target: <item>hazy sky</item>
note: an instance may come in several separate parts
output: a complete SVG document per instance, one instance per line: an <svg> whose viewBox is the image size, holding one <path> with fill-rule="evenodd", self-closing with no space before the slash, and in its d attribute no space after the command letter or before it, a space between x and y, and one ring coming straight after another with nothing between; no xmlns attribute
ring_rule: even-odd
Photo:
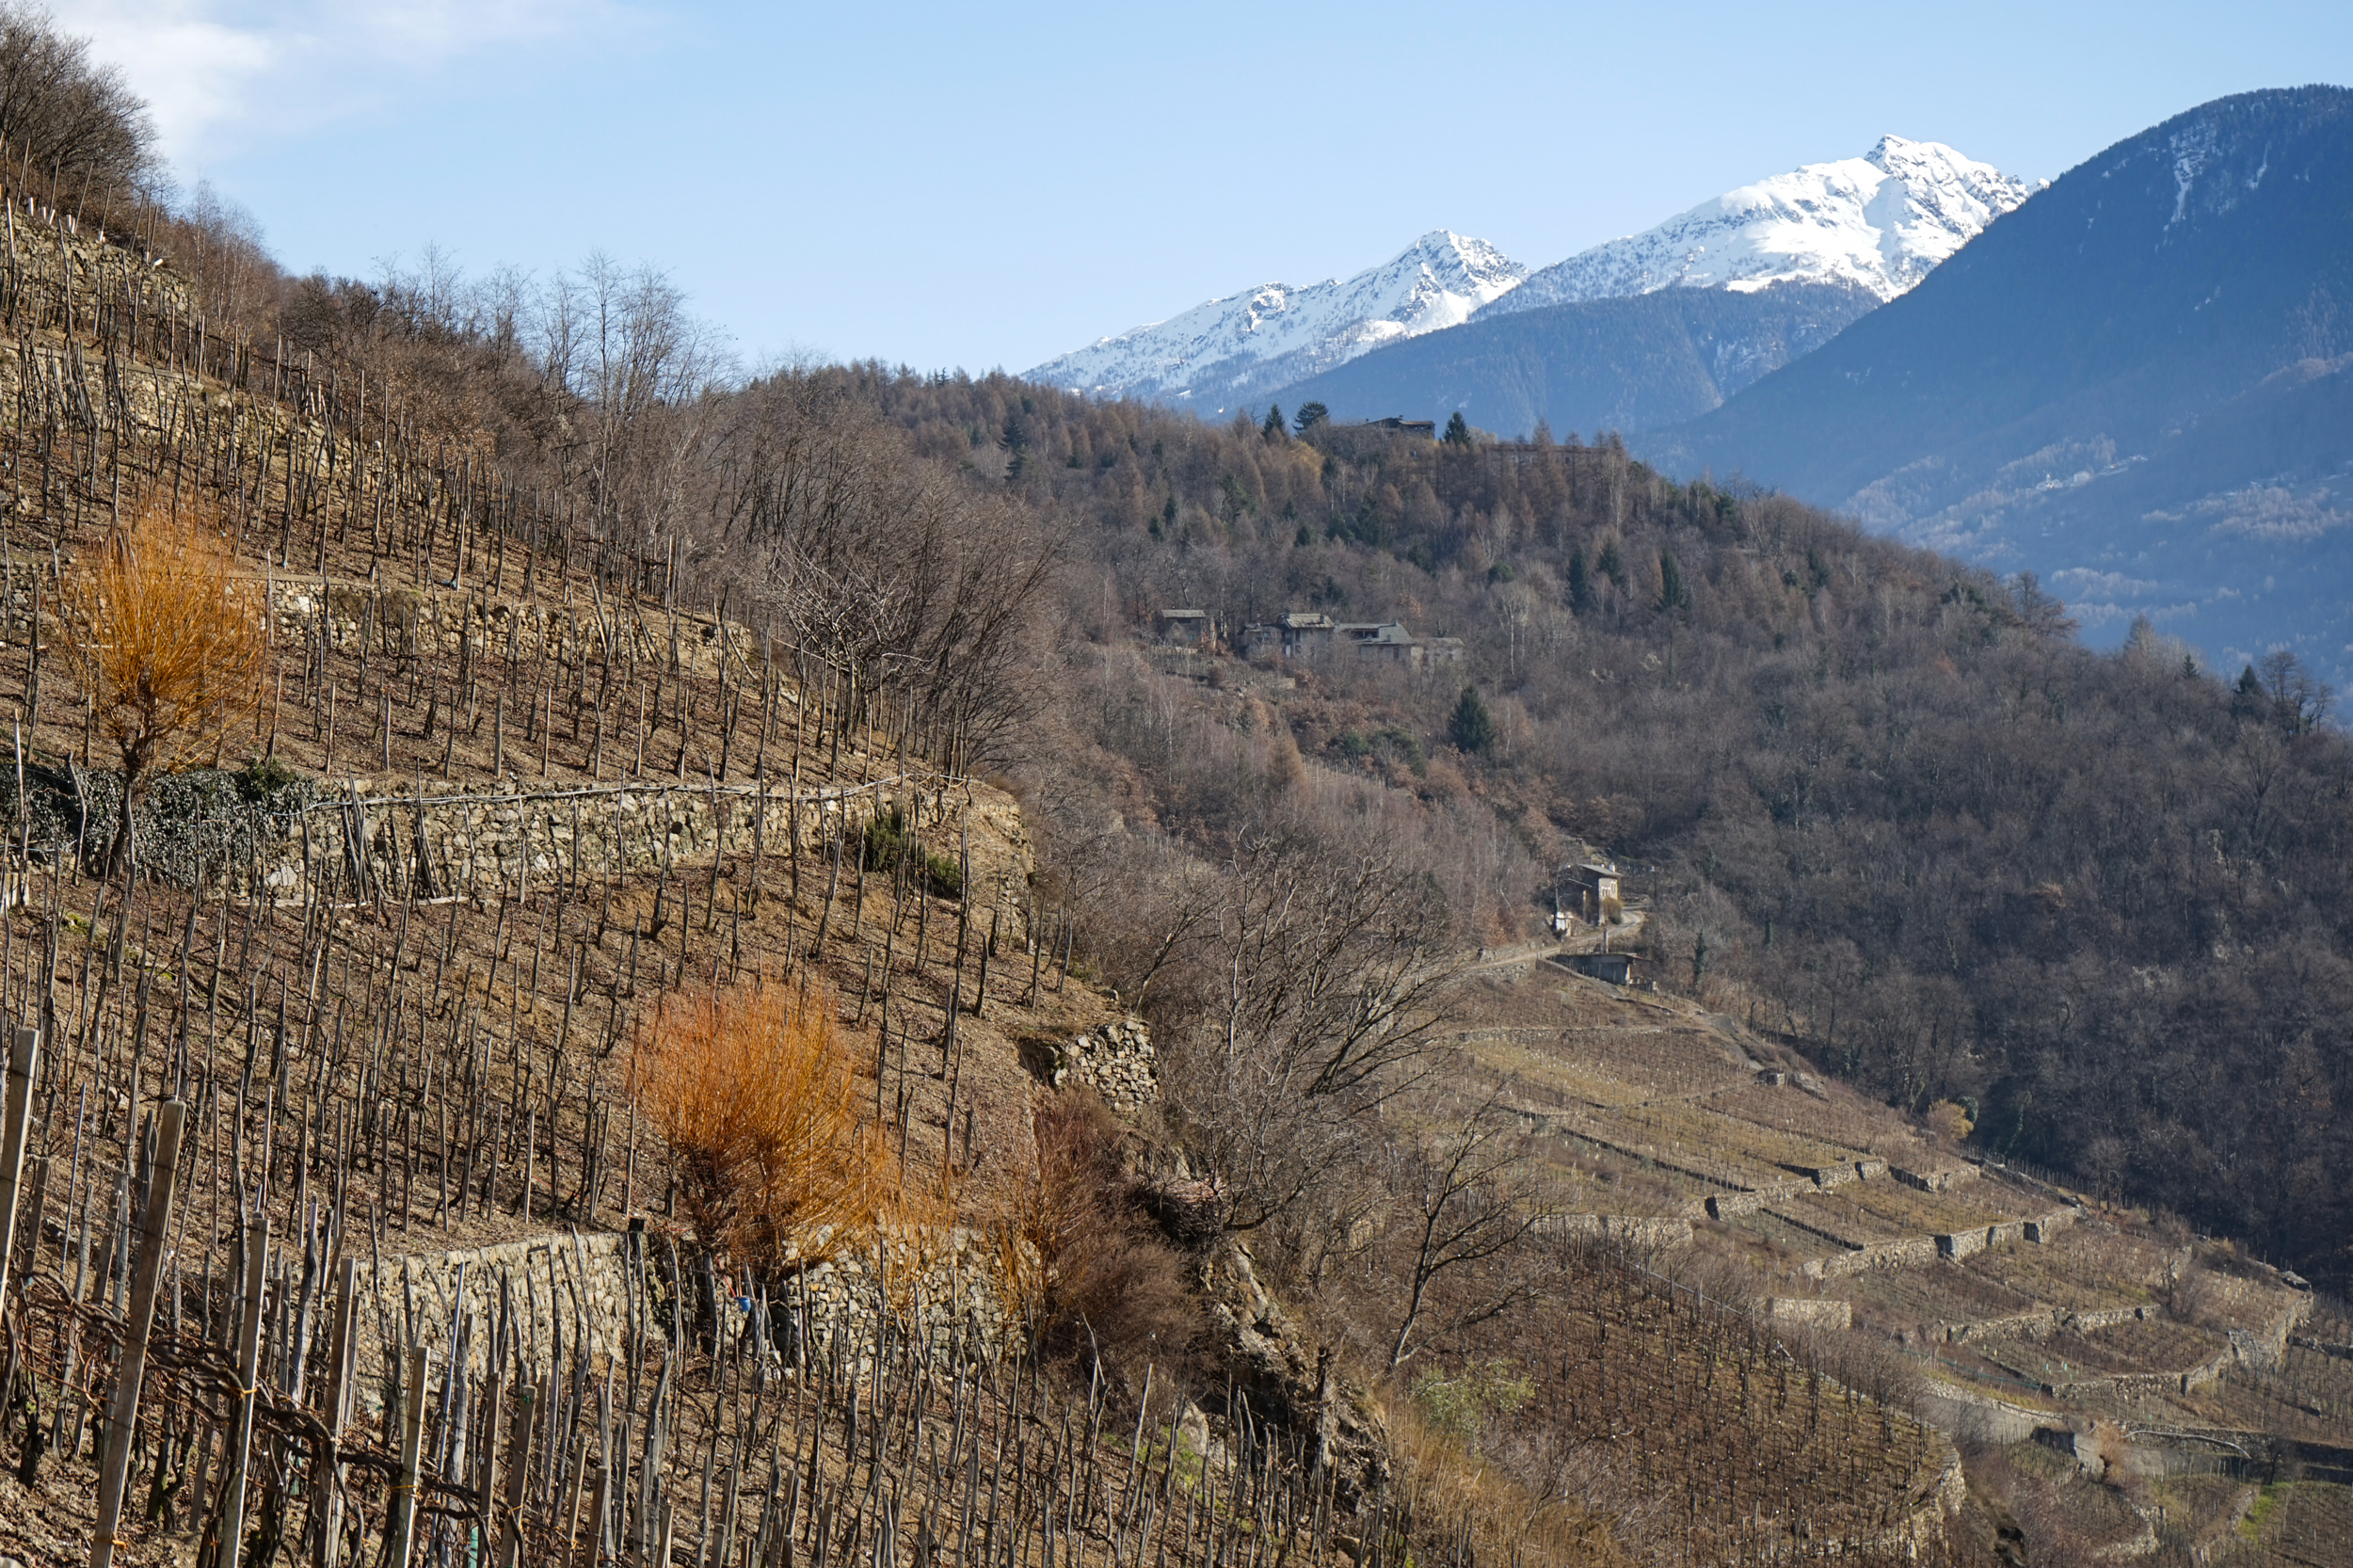
<svg viewBox="0 0 2353 1568"><path fill-rule="evenodd" d="M665 269L751 363L793 350L940 367L1023 369L1066 348L1263 280L1311 281L1373 265L1436 227L1481 236L1529 265L1545 264L1765 174L1865 151L1882 132L1943 141L2016 174L2046 178L2165 117L2231 91L2314 81L2353 82L2353 5L2335 3L1836 5L1304 5L1069 6L672 5L605 0L382 0L367 5L224 0L58 0L54 8L150 98L181 183L204 179L254 212L282 263L363 277L434 242L473 272L508 261L543 275L595 250Z"/></svg>

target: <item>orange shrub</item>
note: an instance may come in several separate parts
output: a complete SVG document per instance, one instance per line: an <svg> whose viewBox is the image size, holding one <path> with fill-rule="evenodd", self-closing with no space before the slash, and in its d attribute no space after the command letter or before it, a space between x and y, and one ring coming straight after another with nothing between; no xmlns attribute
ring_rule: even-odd
<svg viewBox="0 0 2353 1568"><path fill-rule="evenodd" d="M258 701L265 655L260 584L238 582L230 550L216 528L196 518L176 520L152 500L65 584L60 618L66 645L93 706L98 728L120 751L125 787L111 861L127 848L131 808L150 774L177 768L208 747L217 752L229 727Z"/></svg>
<svg viewBox="0 0 2353 1568"><path fill-rule="evenodd" d="M832 996L818 989L803 1000L788 985L753 983L724 990L666 999L639 1049L636 1079L640 1102L673 1150L680 1197L697 1234L759 1268L781 1259L790 1245L805 1253L872 1224L895 1190L887 1141L859 1113L867 1102L856 1064L839 1037Z"/></svg>

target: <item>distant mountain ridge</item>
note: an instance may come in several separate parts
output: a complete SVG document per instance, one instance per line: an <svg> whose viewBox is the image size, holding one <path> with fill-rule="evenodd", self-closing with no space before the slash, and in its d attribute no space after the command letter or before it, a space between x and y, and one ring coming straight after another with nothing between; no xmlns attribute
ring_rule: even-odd
<svg viewBox="0 0 2353 1568"><path fill-rule="evenodd" d="M1390 261L1352 277L1304 286L1273 282L1206 302L1162 322L1142 326L1044 363L1024 374L1026 378L1096 396L1134 396L1217 412L1388 343L1452 327L1522 282L1528 270L1484 241L1440 230L1431 232Z"/></svg>
<svg viewBox="0 0 2353 1568"><path fill-rule="evenodd" d="M1629 408L1669 424L1705 411L1751 380L1817 345L1866 308L1902 293L2034 187L1943 145L1885 136L1864 156L1812 165L1725 193L1641 233L1610 241L1533 274L1484 241L1434 230L1388 262L1349 279L1299 287L1274 282L1215 299L1048 360L1025 376L1092 396L1134 396L1213 414L1265 399L1324 395L1290 389L1352 363L1484 321L1567 305L1629 299L1676 287L1746 295L1793 283L1827 287L1793 312L1791 295L1757 310L1745 328L1738 307L1686 305L1550 320L1523 346L1509 328L1389 361L1379 374L1324 381L1352 411L1372 412L1369 395L1431 418L1480 404L1498 429L1521 434L1542 417L1576 429L1619 422L1595 412ZM1605 361L1634 376L1626 396L1596 396ZM1581 342L1600 356L1583 369L1561 358ZM1493 378L1476 369L1483 355L1506 360ZM1666 355L1655 363L1639 360L1645 344ZM1694 380L1694 355L1717 363Z"/></svg>
<svg viewBox="0 0 2353 1568"><path fill-rule="evenodd" d="M1908 291L1993 220L2024 202L2037 187L1936 142L1914 142L1890 134L1862 156L1812 165L1724 193L1639 234L1606 242L1529 276L1523 285L1481 311L1488 317L1557 305L1637 296L1671 287L1723 288L1741 293L1785 282L1824 283L1861 288L1883 302Z"/></svg>
<svg viewBox="0 0 2353 1568"><path fill-rule="evenodd" d="M1740 474L1857 514L1867 525L2009 570L2032 568L2068 599L2092 633L2116 636L2139 614L2232 664L2286 643L2339 685L2353 677L2353 91L2317 87L2242 94L2202 105L2107 149L2063 175L1898 298L1702 418L1637 440L1638 449L1676 472Z"/></svg>
<svg viewBox="0 0 2353 1568"><path fill-rule="evenodd" d="M1500 316L1481 314L1465 326L1385 347L1279 390L1273 397L1285 408L1317 400L1340 420L1372 419L1400 411L1438 419L1456 409L1480 429L1514 436L1531 434L1541 422L1557 437L1651 429L1698 417L1767 374L1817 348L1881 301L1858 284L1784 282L1748 291L1677 286L1629 297L1577 302Z"/></svg>

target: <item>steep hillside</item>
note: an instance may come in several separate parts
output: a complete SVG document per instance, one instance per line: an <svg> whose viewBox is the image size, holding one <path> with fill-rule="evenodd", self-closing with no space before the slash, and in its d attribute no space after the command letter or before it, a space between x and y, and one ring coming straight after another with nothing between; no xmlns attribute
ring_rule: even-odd
<svg viewBox="0 0 2353 1568"><path fill-rule="evenodd" d="M2345 678L2343 552L2333 547L2352 451L2340 412L2348 340L2341 303L2353 296L2345 218L2353 199L2353 93L2317 87L2242 95L2199 107L2105 151L2060 178L1893 304L1715 412L1643 444L1671 467L1744 476L1861 516L1866 524L2010 569L2031 568L2065 594L2095 631L2114 637L2139 613L2233 666L2285 643L2336 681Z"/></svg>
<svg viewBox="0 0 2353 1568"><path fill-rule="evenodd" d="M1037 781L1043 835L1104 883L1088 938L1116 973L1147 878L1143 828L1224 848L1237 825L1289 808L1381 824L1426 854L1429 873L1478 941L1517 940L1574 841L1599 843L1660 870L1662 933L1679 962L1743 977L1837 1074L1915 1112L1945 1097L1975 1101L1980 1147L2064 1170L2086 1189L2168 1207L2336 1288L2352 1280L2353 1192L2342 1183L2353 988L2337 951L2347 910L2343 737L2316 724L2310 673L2289 660L2243 690L2153 633L2108 656L2081 647L2048 592L1879 538L1784 498L1669 484L1610 446L1455 446L1406 437L1362 450L1055 395L1008 381L962 384L870 374L865 393L929 450L977 455L992 479L1073 518L1087 566L1066 581L1064 705L1052 741L1020 764ZM1162 672L1127 648L1174 606L1198 606L1229 639L1296 611L1462 640L1421 665L1358 658L1280 662L1252 672L1172 647ZM1278 709L1229 712L1197 696L1207 680L1295 683ZM1012 418L1032 441L1021 473L971 439ZM1465 686L1474 687L1494 728L1456 730ZM1289 750L1341 776L1295 769Z"/></svg>
<svg viewBox="0 0 2353 1568"><path fill-rule="evenodd" d="M2331 1355L2348 1330L2343 1306L2168 1217L2106 1204L1958 1145L1951 1136L1822 1080L1788 1046L1691 1000L1575 975L1559 956L1542 952L1489 965L1465 990L1455 1022L1483 1080L1563 1181L1561 1229L1642 1249L1655 1274L1690 1284L1695 1295L1741 1300L1853 1385L1905 1388L1909 1410L1960 1440L1971 1500L1962 1529L1995 1545L2008 1520L2025 1561L2065 1561L2073 1553L2206 1551L2212 1560L2341 1562L2347 1544L2316 1524L2353 1501L2353 1366ZM1607 1418L1601 1335L1535 1316L1497 1341L1553 1336L1560 1380L1536 1399L1584 1409L1586 1440L1603 1454L1622 1453L1628 1432ZM2234 1542L2234 1526L2259 1481L2273 1480L2309 1519L2281 1520L2260 1545ZM1769 1424L1736 1445L1765 1472L1781 1460ZM1699 1501L1698 1512L1737 1502L1746 1473ZM1654 1396L1664 1411L1687 1405L1690 1395L1669 1384ZM1882 1461L1901 1454L1901 1437L1887 1432L1872 1447ZM2209 1460L2225 1452L2263 1456L2232 1467ZM1616 1478L1601 1468L1588 1484L1605 1491ZM1737 1007L1737 989L1710 999Z"/></svg>

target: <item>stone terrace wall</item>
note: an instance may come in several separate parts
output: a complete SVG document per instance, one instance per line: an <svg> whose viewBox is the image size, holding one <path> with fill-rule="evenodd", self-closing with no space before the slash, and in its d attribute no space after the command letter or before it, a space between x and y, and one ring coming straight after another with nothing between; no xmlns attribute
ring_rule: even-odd
<svg viewBox="0 0 2353 1568"><path fill-rule="evenodd" d="M1114 1112L1130 1117L1160 1099L1157 1057L1147 1026L1141 1018L1128 1017L1064 1043L1046 1041L1024 1042L1020 1048L1024 1065L1049 1086L1058 1089L1074 1083L1093 1087Z"/></svg>
<svg viewBox="0 0 2353 1568"><path fill-rule="evenodd" d="M697 676L755 674L755 646L747 628L702 615L655 609L632 602L612 603L575 593L569 603L493 597L484 587L426 592L296 575L268 579L272 640L292 646L323 639L333 648L356 651L364 644L373 654L459 655L468 644L514 658L588 658L680 669Z"/></svg>
<svg viewBox="0 0 2353 1568"><path fill-rule="evenodd" d="M811 788L648 782L538 792L359 778L338 780L325 797L288 807L228 805L200 825L174 824L168 843L151 848L144 822L139 857L153 872L184 885L200 880L205 896L266 899L280 904L413 897L424 900L523 895L663 867L709 866L714 857L780 856L796 846L803 856L828 856L837 839L846 838L853 856L869 820L912 799L925 832L948 836L968 817L973 824L974 874L983 896L1024 886L1033 859L1016 808L942 776L909 774L853 786ZM1013 939L1023 940L1024 905L1012 898Z"/></svg>
<svg viewBox="0 0 2353 1568"><path fill-rule="evenodd" d="M482 1371L498 1324L509 1323L526 1362L545 1368L583 1352L592 1358L619 1353L637 1333L665 1338L676 1321L673 1303L686 1301L690 1329L699 1317L706 1285L701 1256L655 1233L552 1234L486 1247L359 1261L361 1396L373 1405L380 1397L386 1346L426 1345L438 1368L447 1366L457 1337L464 1339L469 1366ZM740 1336L764 1321L780 1355L791 1361L804 1345L820 1351L843 1336L852 1346L871 1340L886 1311L896 1331L953 1338L993 1356L1004 1344L1009 1294L992 1244L978 1232L958 1228L898 1232L886 1239L880 1257L870 1246L808 1261L779 1295L742 1296L742 1282L717 1278L722 1332Z"/></svg>
<svg viewBox="0 0 2353 1568"><path fill-rule="evenodd" d="M342 783L342 795L286 814L248 865L220 867L218 891L296 903L313 897L349 901L374 896L479 897L679 865L709 864L714 856L748 856L829 849L837 836L856 836L904 791L924 794L923 819L936 823L952 810L943 780L895 776L865 785L819 789L647 783L544 792L448 788L353 779Z"/></svg>

